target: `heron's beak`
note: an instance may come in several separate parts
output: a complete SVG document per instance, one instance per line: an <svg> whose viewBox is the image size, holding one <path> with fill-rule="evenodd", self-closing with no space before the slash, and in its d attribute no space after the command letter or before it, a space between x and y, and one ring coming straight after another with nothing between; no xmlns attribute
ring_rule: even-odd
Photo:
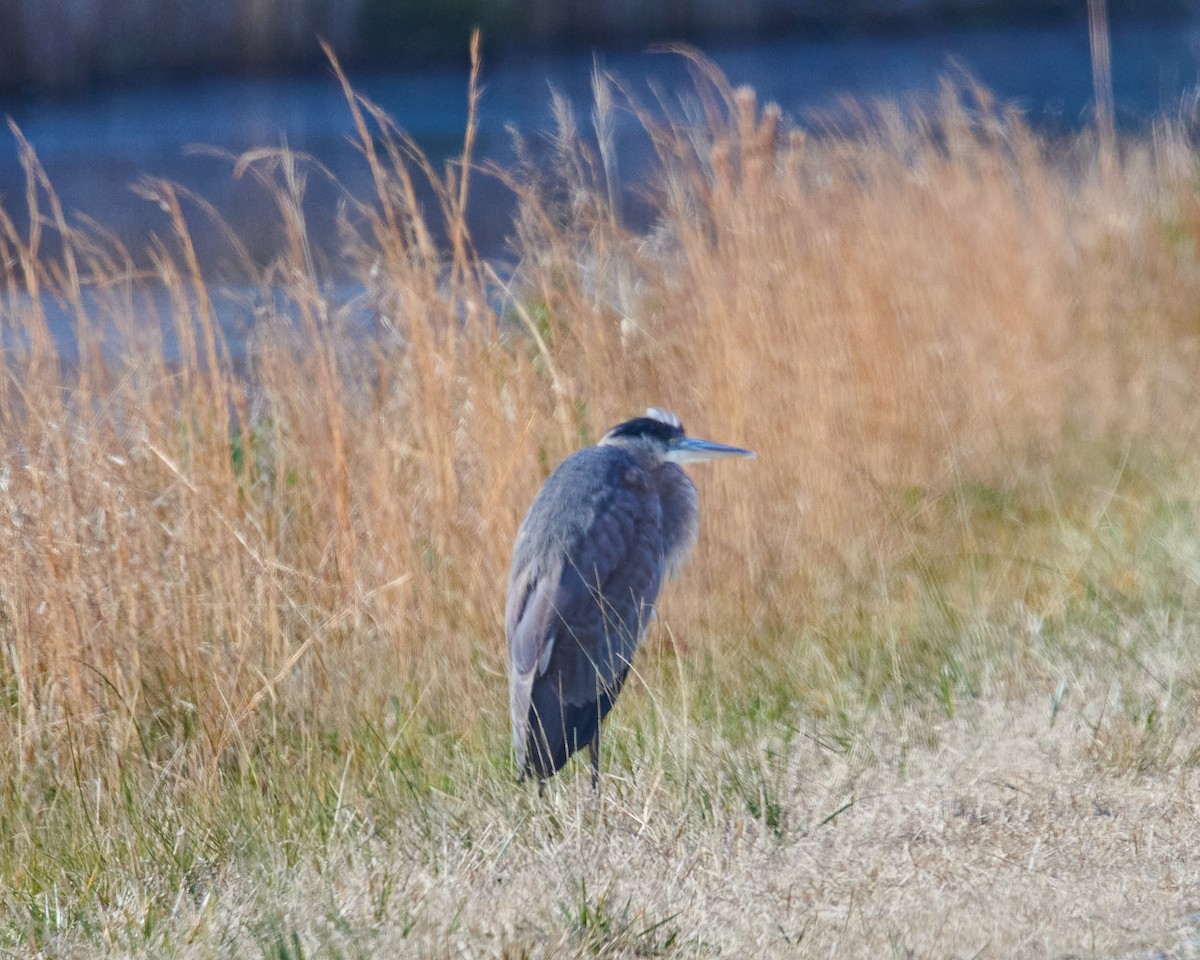
<svg viewBox="0 0 1200 960"><path fill-rule="evenodd" d="M666 459L672 462L679 463L697 462L729 457L743 457L752 458L756 456L754 451L699 439L685 437L670 444Z"/></svg>

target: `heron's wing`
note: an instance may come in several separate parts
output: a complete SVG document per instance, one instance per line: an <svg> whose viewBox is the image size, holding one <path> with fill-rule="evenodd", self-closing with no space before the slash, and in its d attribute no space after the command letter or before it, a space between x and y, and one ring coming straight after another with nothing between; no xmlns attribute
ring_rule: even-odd
<svg viewBox="0 0 1200 960"><path fill-rule="evenodd" d="M552 666L561 676L561 696L569 703L582 704L596 701L601 690L614 698L629 668L657 596L663 573L663 548L660 527L661 511L657 500L626 491L595 517L587 538L568 559L559 578L553 603L560 618L559 654Z"/></svg>
<svg viewBox="0 0 1200 960"><path fill-rule="evenodd" d="M545 571L538 561L514 569L510 580L506 605L506 631L508 639L510 666L510 705L513 739L517 755L518 769L524 770L532 688L535 678L545 673L554 644L557 621L553 600L558 571Z"/></svg>
<svg viewBox="0 0 1200 960"><path fill-rule="evenodd" d="M535 561L514 572L509 585L506 607L506 626L512 670L517 674L544 674L553 645L556 622L554 598L561 562L546 564Z"/></svg>

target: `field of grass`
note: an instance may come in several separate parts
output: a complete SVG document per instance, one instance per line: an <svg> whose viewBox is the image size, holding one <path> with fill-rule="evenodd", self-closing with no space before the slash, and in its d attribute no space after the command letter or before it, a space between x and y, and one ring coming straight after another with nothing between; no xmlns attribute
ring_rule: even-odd
<svg viewBox="0 0 1200 960"><path fill-rule="evenodd" d="M864 107L856 127L804 134L699 63L696 88L683 102L646 105L601 77L590 117L560 104L546 164L477 171L468 127L461 161L435 170L379 111L347 92L377 192L346 199L337 262L325 262L307 241L303 184L321 170L283 151L259 151L237 165L279 200L279 257L258 265L231 235L224 266L197 263L189 225L212 214L202 199L164 182L139 187L163 213L159 239L135 256L60 208L30 146L22 145L30 187L0 218L0 956L137 957L605 956L1191 957L1200 952L1200 729L1200 469L1196 385L1200 364L1200 157L1182 128L1163 124L1103 157L1092 137L1046 143L978 90L950 85L934 112ZM601 795L574 763L539 798L512 780L502 619L510 542L533 493L558 459L650 404L676 410L693 434L756 448L758 460L695 468L704 518L695 557L673 584L605 733ZM652 232L628 232L615 202L612 124L634 115L657 149ZM503 176L521 198L510 275L476 256L463 217L478 175ZM231 360L211 303L223 286L261 289L248 357ZM367 334L330 295L330 277L355 277L375 327ZM51 300L74 316L79 360L67 360L46 327ZM417 208L414 177L437 184L440 208ZM16 228L15 203L33 214L28 231Z"/></svg>

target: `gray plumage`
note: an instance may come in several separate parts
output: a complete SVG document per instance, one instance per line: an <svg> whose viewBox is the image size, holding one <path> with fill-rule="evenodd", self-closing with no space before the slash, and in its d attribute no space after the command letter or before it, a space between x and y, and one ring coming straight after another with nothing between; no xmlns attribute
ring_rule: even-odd
<svg viewBox="0 0 1200 960"><path fill-rule="evenodd" d="M506 630L509 648L511 720L519 776L534 774L541 781L559 770L574 752L587 744L591 749L594 781L598 771L599 728L624 684L634 654L650 620L663 578L678 569L696 539L699 518L696 488L678 463L727 456L754 456L750 451L688 438L674 415L651 409L646 416L615 426L597 445L574 452L553 471L534 500L516 538L506 602Z"/></svg>

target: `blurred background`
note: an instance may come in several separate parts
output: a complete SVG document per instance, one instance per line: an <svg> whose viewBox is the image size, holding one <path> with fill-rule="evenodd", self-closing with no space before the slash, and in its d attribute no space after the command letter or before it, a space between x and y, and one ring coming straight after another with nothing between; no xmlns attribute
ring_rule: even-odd
<svg viewBox="0 0 1200 960"><path fill-rule="evenodd" d="M485 58L477 156L510 163L514 131L538 153L538 134L551 126L551 89L563 93L587 121L594 67L607 69L645 99L677 97L691 86L683 59L651 52L654 44L684 40L704 50L735 84L748 84L802 125L836 113L844 98L923 101L936 96L940 77L966 74L1023 111L1036 129L1069 132L1090 122L1093 98L1086 0L752 0L652 0L597 3L580 0L254 0L0 0L0 108L31 142L68 210L93 218L136 251L162 217L128 190L144 174L178 181L211 201L258 259L268 259L278 239L262 228L268 200L250 184L232 177L230 155L261 146L286 146L317 158L350 193L369 185L369 174L352 145L350 114L319 44L323 38L338 53L357 90L381 105L437 164L460 149L466 118L467 47L471 28L482 29ZM1200 4L1183 0L1109 0L1117 126L1139 130L1155 115L1193 112L1200 73ZM479 251L503 258L512 209L512 197L495 179L477 178L471 228ZM25 187L14 138L0 138L0 202L20 221ZM623 182L634 183L651 157L641 125L631 120L615 131ZM309 181L317 236L331 235L338 190L318 177ZM220 238L199 228L201 258L215 258ZM629 226L641 227L635 190L626 201Z"/></svg>
<svg viewBox="0 0 1200 960"><path fill-rule="evenodd" d="M465 57L465 38L472 28L480 26L491 51L521 59L534 52L686 39L704 43L734 39L751 42L795 33L832 38L863 31L957 28L985 29L1015 22L1079 21L1086 12L1080 0L744 0L735 4L718 0L618 0L604 4L583 0L177 0L166 4L142 0L4 0L0 5L0 84L7 89L57 93L85 91L96 82L150 80L168 77L303 69L323 61L314 38L323 37L349 62L404 70L417 64ZM1111 15L1171 18L1195 14L1197 5L1189 0L1111 0Z"/></svg>

